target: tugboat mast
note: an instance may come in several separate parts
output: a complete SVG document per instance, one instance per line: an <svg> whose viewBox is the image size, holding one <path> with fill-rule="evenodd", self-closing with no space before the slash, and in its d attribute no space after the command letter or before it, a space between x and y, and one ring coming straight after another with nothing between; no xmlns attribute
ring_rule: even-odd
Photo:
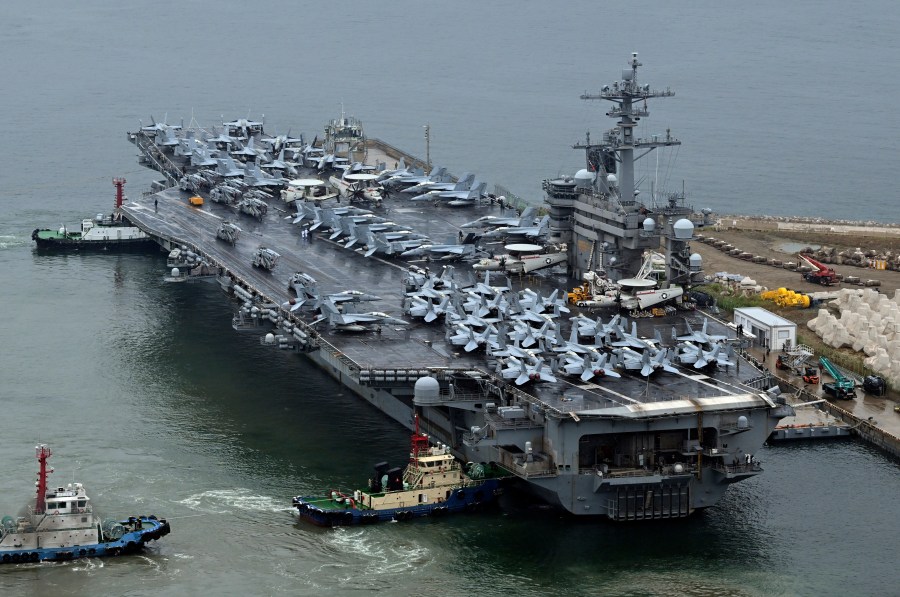
<svg viewBox="0 0 900 597"><path fill-rule="evenodd" d="M39 470L37 482L37 493L34 514L44 514L46 507L45 497L47 490L47 476L52 470L47 468L47 460L52 454L50 448L43 444L36 446L36 456L39 461Z"/></svg>

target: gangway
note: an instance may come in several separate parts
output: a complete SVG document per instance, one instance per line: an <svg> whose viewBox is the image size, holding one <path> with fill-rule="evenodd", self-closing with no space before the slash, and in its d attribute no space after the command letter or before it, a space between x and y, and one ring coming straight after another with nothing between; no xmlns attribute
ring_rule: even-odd
<svg viewBox="0 0 900 597"><path fill-rule="evenodd" d="M856 383L851 379L845 376L830 360L823 356L819 358L820 365L831 375L835 382L823 383L822 388L828 393L840 399L851 399L855 398L855 389Z"/></svg>
<svg viewBox="0 0 900 597"><path fill-rule="evenodd" d="M786 351L785 356L782 360L786 369L801 373L808 359L813 356L814 351L810 346L799 344Z"/></svg>

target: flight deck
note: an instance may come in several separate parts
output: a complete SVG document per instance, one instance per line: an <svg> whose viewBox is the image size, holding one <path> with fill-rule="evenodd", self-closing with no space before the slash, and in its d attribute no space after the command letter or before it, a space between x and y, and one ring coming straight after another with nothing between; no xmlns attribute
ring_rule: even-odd
<svg viewBox="0 0 900 597"><path fill-rule="evenodd" d="M488 374L496 372L497 360L487 358L483 349L469 353L446 342L444 326L438 322L427 324L402 314L405 269L411 264L397 258L365 257L360 249L347 249L331 237L330 230L314 230L304 239L300 226L291 223L295 208L276 199L270 200L268 213L260 220L239 213L234 207L210 201L195 207L188 202L191 194L172 188L127 202L124 211L128 219L159 240L167 248L184 244L259 297L261 303L280 309L282 317L310 324L317 314L290 312L281 305L295 297L286 284L293 273L304 272L315 278L324 293L356 289L381 297L377 302L362 303L361 311L381 311L410 322L409 326L384 324L376 330L359 333L332 331L324 320L315 325L320 349L331 350L354 371L441 370L477 370ZM647 377L623 371L622 378L585 381L557 373L557 382L530 383L519 388L552 410L567 412L617 408L669 400L692 399L748 392L740 382L759 379L759 371L738 359L736 366L711 376L688 366L671 365L679 372L661 372ZM460 224L486 214L501 215L501 207L489 202L465 208L454 208L390 197L374 212L441 242L456 240ZM527 287L544 295L576 285L566 275L564 266L535 274L509 277L514 291ZM663 339L671 338L673 326L679 335L685 333L685 318L697 327L701 320L692 312L681 312L673 316L637 319L639 335L652 339L658 330ZM281 254L276 268L270 271L251 265L252 255L261 244ZM234 246L216 238L216 232L223 219L236 223L244 230ZM445 263L419 261L414 264L439 274ZM559 317L566 338L570 329L568 319L580 310L570 305L572 312ZM457 271L473 275L470 263L452 262ZM726 333L727 329L711 319L710 332ZM494 273L491 284L506 283L506 278ZM613 313L608 310L589 314L609 318Z"/></svg>

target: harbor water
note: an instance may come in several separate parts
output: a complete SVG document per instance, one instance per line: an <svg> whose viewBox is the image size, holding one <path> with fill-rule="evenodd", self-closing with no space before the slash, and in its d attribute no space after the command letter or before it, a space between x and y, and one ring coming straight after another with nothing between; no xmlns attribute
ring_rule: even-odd
<svg viewBox="0 0 900 597"><path fill-rule="evenodd" d="M290 510L290 497L359 484L378 460L403 463L409 434L299 356L260 347L259 334L231 330L232 306L214 283L166 284L163 255L38 255L29 237L33 228L76 224L113 206L113 176L125 176L131 196L148 189L154 173L140 167L124 134L151 119L210 125L238 117L265 118L268 132L314 135L342 109L362 120L368 134L424 156L423 124L431 125L431 161L505 186L532 202L540 199L540 180L579 170L583 156L570 145L604 131L606 106L577 99L616 79L631 51L639 52L646 83L675 89L676 97L653 104L653 135L669 128L685 145L644 164L644 185L680 191L683 179L691 203L721 212L896 221L893 178L899 120L885 101L896 94L900 9L888 2L864 2L849 19L838 2L761 3L727 7L711 2L617 8L579 1L568 3L477 2L328 5L158 2L142 10L93 0L73 4L56 1L38 4L7 3L0 8L4 47L0 157L0 269L4 315L0 322L0 406L4 423L0 448L0 515L16 514L33 494L35 444L54 448L52 484L81 481L105 516L152 514L169 518L174 532L137 557L0 567L0 594L246 595L459 594L514 595L896 595L900 582L895 553L900 524L893 512L900 489L900 465L856 441L768 447L756 455L766 473L732 487L717 506L685 521L626 525L566 518L553 511L507 503L503 510L423 522L325 530L298 523Z"/></svg>

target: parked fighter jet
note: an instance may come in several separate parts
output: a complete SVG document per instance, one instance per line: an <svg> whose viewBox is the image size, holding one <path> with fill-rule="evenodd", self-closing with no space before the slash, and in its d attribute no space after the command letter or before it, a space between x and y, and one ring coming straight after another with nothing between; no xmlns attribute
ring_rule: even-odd
<svg viewBox="0 0 900 597"><path fill-rule="evenodd" d="M443 261L465 259L474 257L478 248L473 242L475 240L467 238L463 243L457 244L423 244L403 252L400 256L404 258L421 257L429 257L429 258Z"/></svg>
<svg viewBox="0 0 900 597"><path fill-rule="evenodd" d="M369 257L376 253L381 253L389 256L398 255L405 251L418 246L428 241L428 238L418 239L408 239L388 240L386 233L373 233L369 230L367 233L366 249L364 255Z"/></svg>
<svg viewBox="0 0 900 597"><path fill-rule="evenodd" d="M404 193L417 194L412 200L419 200L428 195L432 195L442 191L468 191L473 185L475 181L475 175L472 173L466 173L456 182L443 182L427 181L414 185L403 190Z"/></svg>
<svg viewBox="0 0 900 597"><path fill-rule="evenodd" d="M687 335L676 337L680 341L690 341L711 346L722 340L726 340L728 336L717 334L708 334L707 330L709 319L705 317L701 331L694 331L687 321L685 323L687 327L688 331Z"/></svg>
<svg viewBox="0 0 900 597"><path fill-rule="evenodd" d="M533 224L534 215L537 213L537 207L530 206L523 211L521 215L506 217L489 215L480 217L476 220L464 224L460 227L464 229L475 228L490 228L502 226L523 227L529 226Z"/></svg>
<svg viewBox="0 0 900 597"><path fill-rule="evenodd" d="M579 355L573 352L569 352L564 354L566 362L562 367L566 374L574 376L580 376L581 380L587 382L596 376L621 378L621 375L614 370L615 363L607 363L609 356L607 353L596 353Z"/></svg>
<svg viewBox="0 0 900 597"><path fill-rule="evenodd" d="M451 178L445 167L433 168L429 175L422 174L417 176L403 176L391 177L381 183L390 187L407 187L427 181L442 182L449 182Z"/></svg>
<svg viewBox="0 0 900 597"><path fill-rule="evenodd" d="M456 190L438 191L433 194L429 193L415 197L411 200L431 200L443 202L447 205L456 207L461 206L470 205L480 200L483 196L484 191L486 187L486 183L477 183L473 188L466 190Z"/></svg>
<svg viewBox="0 0 900 597"><path fill-rule="evenodd" d="M447 341L454 346L463 346L466 352L471 352L487 344L489 336L496 333L497 330L491 325L487 326L484 331L476 334L472 328L462 324L455 324L456 334L450 335L450 328L447 332Z"/></svg>
<svg viewBox="0 0 900 597"><path fill-rule="evenodd" d="M537 226L508 226L495 228L484 233L483 238L488 239L496 239L512 237L534 239L545 236L549 231L550 216L546 214L541 220Z"/></svg>
<svg viewBox="0 0 900 597"><path fill-rule="evenodd" d="M556 378L551 372L542 359L538 359L535 364L531 364L513 357L507 357L507 366L499 371L499 372L504 379L514 379L515 385L522 385L531 381L540 381L557 382Z"/></svg>
<svg viewBox="0 0 900 597"><path fill-rule="evenodd" d="M244 162L254 160L264 152L256 148L255 145L254 138L251 136L246 144L242 144L239 142L234 143L239 148L228 152L232 155Z"/></svg>
<svg viewBox="0 0 900 597"><path fill-rule="evenodd" d="M648 377L656 371L661 369L671 373L676 373L679 371L673 367L669 361L668 356L668 351L665 349L657 351L652 357L650 352L646 351L641 354L626 347L613 350L613 354L619 357L622 367L627 370L638 370L642 376Z"/></svg>
<svg viewBox="0 0 900 597"><path fill-rule="evenodd" d="M183 127L179 125L170 125L166 124L167 118L167 114L166 114L162 123L157 123L151 114L151 125L147 126L144 126L141 120L141 131L151 136L154 136L161 132L164 132L170 129L173 130L179 130Z"/></svg>
<svg viewBox="0 0 900 597"><path fill-rule="evenodd" d="M263 131L264 122L251 121L247 119L240 118L230 122L223 122L226 131L231 135L236 135L242 138L247 138L258 133L262 133Z"/></svg>
<svg viewBox="0 0 900 597"><path fill-rule="evenodd" d="M734 355L733 349L730 345L726 347L719 343L715 344L712 350L708 351L704 351L701 346L690 342L686 342L678 346L678 351L675 357L677 361L683 365L693 364L694 368L702 369L713 364L722 367L728 367L736 364L732 359Z"/></svg>
<svg viewBox="0 0 900 597"><path fill-rule="evenodd" d="M327 319L330 325L339 331L357 332L368 331L372 325L379 326L383 324L408 325L408 322L402 319L392 317L386 313L376 311L365 313L341 313L333 301L325 299L320 306L322 316L313 323Z"/></svg>
<svg viewBox="0 0 900 597"><path fill-rule="evenodd" d="M411 317L422 317L426 323L431 323L446 312L446 310L451 298L448 293L441 298L440 303L436 304L429 299L418 296L410 297L410 301L409 306L406 311Z"/></svg>
<svg viewBox="0 0 900 597"><path fill-rule="evenodd" d="M233 177L244 177L244 170L238 168L234 161L229 154L221 158L216 158L217 167L216 174L226 178Z"/></svg>
<svg viewBox="0 0 900 597"><path fill-rule="evenodd" d="M657 344L661 344L661 340L658 329L656 332L656 336L654 340L644 339L637 336L637 321L632 321L631 333L626 332L621 326L618 326L617 335L622 339L611 343L615 347L628 347L652 353L657 352Z"/></svg>

